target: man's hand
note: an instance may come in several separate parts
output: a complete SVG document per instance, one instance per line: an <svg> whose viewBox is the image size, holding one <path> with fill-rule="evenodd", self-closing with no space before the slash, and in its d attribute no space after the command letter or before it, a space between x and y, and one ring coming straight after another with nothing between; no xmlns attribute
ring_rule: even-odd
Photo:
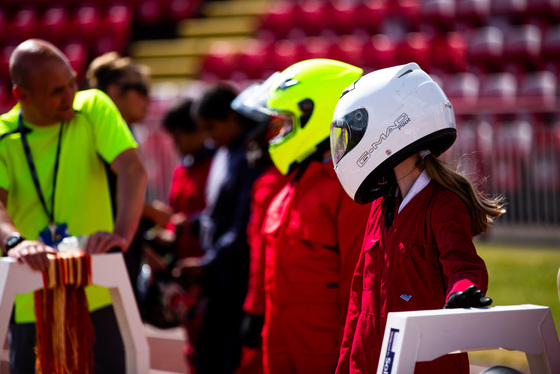
<svg viewBox="0 0 560 374"><path fill-rule="evenodd" d="M49 262L46 254L57 254L55 249L40 242L36 241L25 240L8 251L8 256L15 259L19 262L28 264L32 269L43 272L49 267Z"/></svg>
<svg viewBox="0 0 560 374"><path fill-rule="evenodd" d="M492 299L485 297L482 290L478 290L476 286L472 285L465 290L461 292L456 292L452 293L444 307L444 309L459 308L482 307L488 306L492 303Z"/></svg>
<svg viewBox="0 0 560 374"><path fill-rule="evenodd" d="M101 231L89 236L85 247L84 252L88 254L99 254L108 252L114 249L120 249L120 251L125 252L128 248L129 244L124 238L116 234Z"/></svg>

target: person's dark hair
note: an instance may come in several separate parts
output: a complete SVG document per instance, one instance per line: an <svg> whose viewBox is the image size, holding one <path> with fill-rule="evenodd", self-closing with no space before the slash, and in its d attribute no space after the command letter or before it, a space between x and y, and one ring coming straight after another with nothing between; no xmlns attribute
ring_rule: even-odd
<svg viewBox="0 0 560 374"><path fill-rule="evenodd" d="M175 130L179 130L190 133L194 132L197 128L196 123L193 118L191 112L193 103L191 99L186 99L177 103L170 108L166 114L163 120L163 125L166 130L170 131Z"/></svg>
<svg viewBox="0 0 560 374"><path fill-rule="evenodd" d="M108 87L112 84L116 84L120 81L130 76L148 77L148 68L143 65L138 64L128 57L122 57L119 53L112 51L114 52L108 52L94 59L90 64L86 73L86 77L90 88L96 88L102 91L107 92Z"/></svg>
<svg viewBox="0 0 560 374"><path fill-rule="evenodd" d="M229 116L232 111L230 106L232 101L234 100L238 93L233 87L224 83L218 83L209 87L193 107L193 114L204 119L215 119L224 120Z"/></svg>

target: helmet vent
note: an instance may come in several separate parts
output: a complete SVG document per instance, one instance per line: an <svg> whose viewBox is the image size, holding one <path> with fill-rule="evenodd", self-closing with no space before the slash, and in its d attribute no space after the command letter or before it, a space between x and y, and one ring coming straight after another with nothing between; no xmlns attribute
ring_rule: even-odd
<svg viewBox="0 0 560 374"><path fill-rule="evenodd" d="M302 128L306 125L310 118L314 108L314 103L311 99L307 98L299 102L298 105L299 109L303 112L300 118L300 127Z"/></svg>
<svg viewBox="0 0 560 374"><path fill-rule="evenodd" d="M286 80L279 85L276 90L283 90L283 91L299 83L298 79L290 78Z"/></svg>
<svg viewBox="0 0 560 374"><path fill-rule="evenodd" d="M414 72L412 71L414 70L410 69L408 70L399 76L398 78L400 78L408 74Z"/></svg>

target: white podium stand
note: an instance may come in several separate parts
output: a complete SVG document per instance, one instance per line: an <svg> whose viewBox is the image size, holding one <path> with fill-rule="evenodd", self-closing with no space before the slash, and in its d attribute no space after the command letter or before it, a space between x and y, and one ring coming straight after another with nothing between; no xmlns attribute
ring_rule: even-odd
<svg viewBox="0 0 560 374"><path fill-rule="evenodd" d="M130 283L122 254L118 253L94 255L91 258L92 276L92 284L107 287L110 291L114 308L125 348L126 356L126 366L128 374L148 374L150 365L148 343ZM33 270L27 265L18 263L13 259L5 257L0 259L0 342L4 343L6 336L10 318L16 294L28 293L43 288L43 282L42 273Z"/></svg>
<svg viewBox="0 0 560 374"><path fill-rule="evenodd" d="M430 361L448 353L454 353L501 348L525 352L532 373L545 374L560 373L560 345L549 307L533 305L516 305L484 308L432 310L408 312L397 312L389 313L378 367L377 374L413 373L416 361Z"/></svg>

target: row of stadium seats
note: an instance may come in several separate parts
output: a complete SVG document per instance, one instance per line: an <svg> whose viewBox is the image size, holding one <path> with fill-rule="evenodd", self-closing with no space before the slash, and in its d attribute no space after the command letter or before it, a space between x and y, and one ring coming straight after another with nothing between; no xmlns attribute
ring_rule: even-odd
<svg viewBox="0 0 560 374"><path fill-rule="evenodd" d="M84 6L96 9L102 12L104 9L116 6L126 6L133 14L134 19L140 24L146 24L166 22L175 22L192 16L198 13L198 10L202 0L89 0L86 2L71 0L58 0L54 1L50 0L2 0L2 9L11 16L15 15L20 11L30 9L37 13L42 14L52 8L62 8L66 9L71 13Z"/></svg>
<svg viewBox="0 0 560 374"><path fill-rule="evenodd" d="M285 0L276 2L268 13L260 17L259 38L275 39L292 38L302 35L311 36L335 34L341 35L356 33L365 33L369 34L399 32L398 28L402 28L401 33L416 31L428 32L443 31L462 31L484 25L513 25L526 23L543 25L557 23L560 18L560 2L553 0L407 0L390 1L384 0L366 0L362 1L342 0L322 0L290 1ZM398 22L399 19L407 22Z"/></svg>
<svg viewBox="0 0 560 374"><path fill-rule="evenodd" d="M115 5L105 8L99 8L92 5L84 5L74 8L68 8L61 6L53 6L41 12L35 8L24 7L11 14L0 10L0 40L4 46L13 46L28 38L39 37L50 41L58 45L62 45L72 40L79 40L89 45L94 45L101 37L111 37L114 49L121 51L130 38L132 15L130 8L125 5Z"/></svg>
<svg viewBox="0 0 560 374"><path fill-rule="evenodd" d="M560 55L560 24L550 25L544 27L528 24L511 26L502 29L497 26L482 26L462 32L442 32L432 35L420 32L408 32L399 37L392 37L388 33L373 34L382 36L371 39L368 34L350 35L325 35L317 38L301 36L297 38L280 39L312 48L337 48L350 50L355 49L356 53L365 55L365 63L369 64L368 57L372 61L398 58L399 54L413 57L427 69L438 66L445 70L464 71L469 65L478 65L481 70L496 71L504 70L504 64L517 64L526 70L546 69L547 64L557 62ZM272 45L271 39L261 38L264 44Z"/></svg>
<svg viewBox="0 0 560 374"><path fill-rule="evenodd" d="M0 80L9 81L8 63L11 53L18 44L29 38L39 37L52 42L67 54L78 74L79 81L83 78L87 65L93 58L109 51L117 51L125 55L129 43L133 39L134 25L139 28L162 23L175 24L180 20L195 15L202 0L98 0L84 3L67 0L48 1L38 0L28 0L22 1L4 0L0 10Z"/></svg>
<svg viewBox="0 0 560 374"><path fill-rule="evenodd" d="M453 93L459 96L468 95L477 97L479 87L482 83L478 76L505 73L498 81L511 87L504 92L511 92L512 96L531 94L531 85L542 85L546 93L556 95L556 80L554 76L560 67L560 61L551 54L549 58L540 52L541 60L527 58L530 63L521 58L508 58L500 59L502 65L492 66L494 59L483 60L482 56L475 53L463 35L456 33L447 33L430 42L419 33L409 33L406 39L397 44L385 35L380 34L367 38L350 35L333 38L307 37L298 42L285 39L269 44L256 39L241 52L229 51L223 48L213 51L206 56L202 64L201 78L205 80L226 79L240 80L266 78L271 72L280 70L300 60L321 57L338 59L371 70L385 67L399 63L415 61L427 71L440 76L455 75L457 82L452 84ZM541 73L539 78L533 78L530 72L549 70L549 74Z"/></svg>

